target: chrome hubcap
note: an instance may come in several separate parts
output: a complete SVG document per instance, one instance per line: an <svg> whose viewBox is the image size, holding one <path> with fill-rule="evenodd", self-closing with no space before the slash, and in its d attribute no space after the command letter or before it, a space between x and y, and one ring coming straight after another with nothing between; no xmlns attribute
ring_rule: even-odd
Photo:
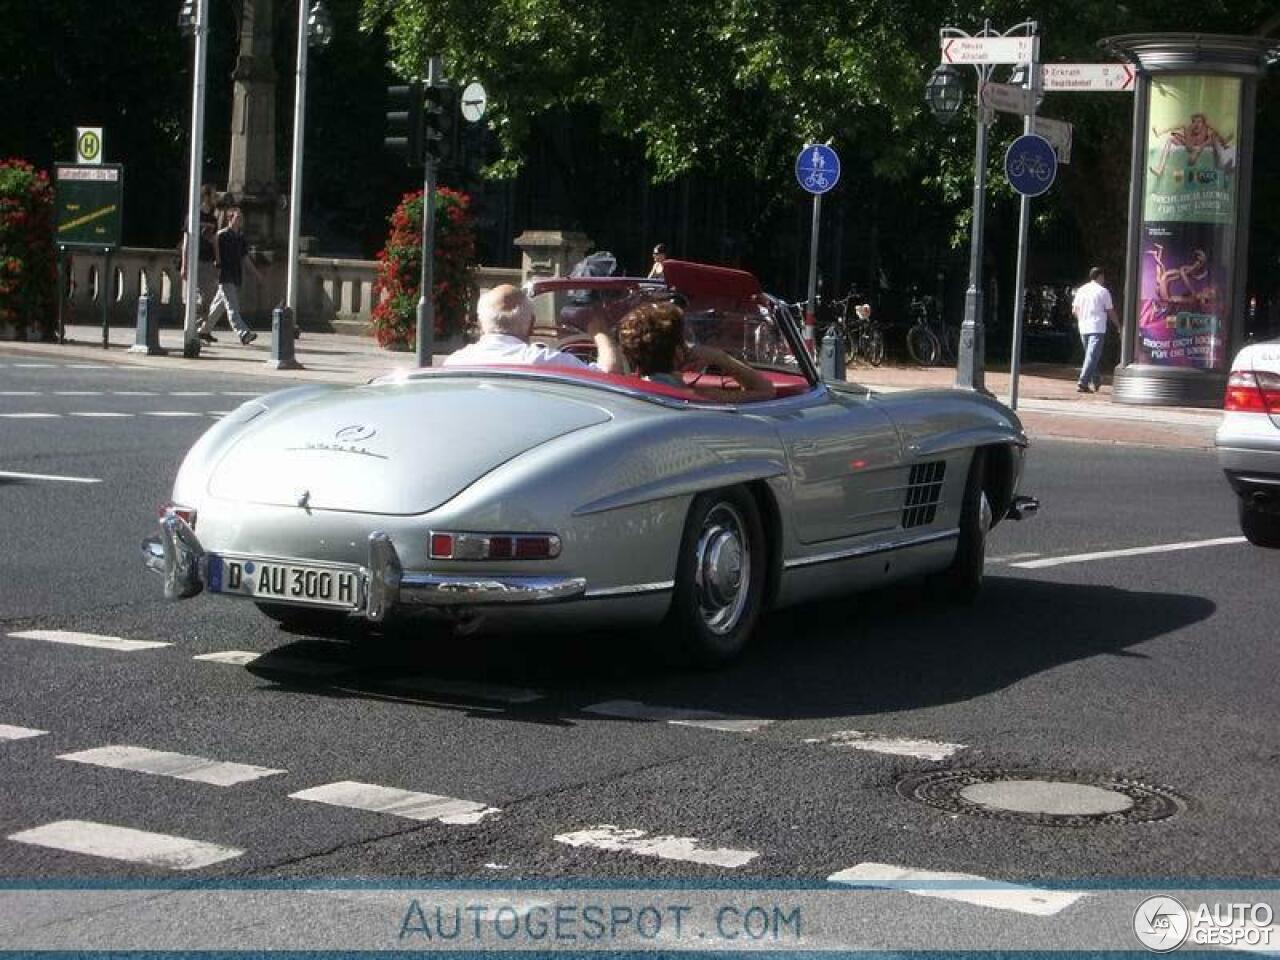
<svg viewBox="0 0 1280 960"><path fill-rule="evenodd" d="M695 582L699 610L705 624L714 634L725 634L732 631L740 621L748 598L751 575L750 556L742 517L732 505L720 502L705 516L696 547Z"/></svg>

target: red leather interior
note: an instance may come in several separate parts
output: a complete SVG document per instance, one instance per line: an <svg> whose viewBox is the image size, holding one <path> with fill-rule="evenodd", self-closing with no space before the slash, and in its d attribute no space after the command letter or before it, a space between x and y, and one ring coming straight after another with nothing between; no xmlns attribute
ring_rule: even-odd
<svg viewBox="0 0 1280 960"><path fill-rule="evenodd" d="M658 396L665 396L697 403L716 402L707 400L688 387L682 388L643 379L635 375L603 373L592 369L548 366L543 367L509 364L478 367L456 366L423 371L433 375L441 375L453 371L473 370L518 371L528 373L545 372L580 380L614 385ZM801 395L811 389L804 375L765 370L761 372L774 383L777 397ZM686 384L695 380L702 386L731 389L736 383L732 378L716 374L701 374L689 372L684 374Z"/></svg>

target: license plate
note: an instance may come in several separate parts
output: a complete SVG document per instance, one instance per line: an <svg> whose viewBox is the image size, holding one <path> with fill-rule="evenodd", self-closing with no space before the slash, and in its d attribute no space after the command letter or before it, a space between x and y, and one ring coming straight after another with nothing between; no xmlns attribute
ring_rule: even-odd
<svg viewBox="0 0 1280 960"><path fill-rule="evenodd" d="M310 605L349 609L357 608L359 601L359 581L357 571L347 568L211 555L209 559L208 585L211 592Z"/></svg>

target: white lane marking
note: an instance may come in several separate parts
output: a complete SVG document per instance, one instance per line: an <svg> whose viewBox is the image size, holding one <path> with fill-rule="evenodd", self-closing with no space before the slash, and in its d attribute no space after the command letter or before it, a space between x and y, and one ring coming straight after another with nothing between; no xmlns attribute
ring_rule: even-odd
<svg viewBox="0 0 1280 960"><path fill-rule="evenodd" d="M463 696L481 700L502 702L515 704L532 702L543 699L545 694L538 690L443 678L417 677L391 682L388 687L395 690L418 693Z"/></svg>
<svg viewBox="0 0 1280 960"><path fill-rule="evenodd" d="M340 781L289 794L291 798L392 815L419 821L435 820L447 824L471 824L500 811L482 803L352 781Z"/></svg>
<svg viewBox="0 0 1280 960"><path fill-rule="evenodd" d="M1009 563L1015 561L1033 559L1041 556L1041 554L1036 552L1021 552L1007 555L987 558L987 562L992 564L1005 563Z"/></svg>
<svg viewBox="0 0 1280 960"><path fill-rule="evenodd" d="M99 483L103 481L98 478L77 477L58 475L50 475L9 471L0 471L0 479L37 480L43 480L87 484Z"/></svg>
<svg viewBox="0 0 1280 960"><path fill-rule="evenodd" d="M112 391L112 395L117 396L140 397L154 397L158 395L154 392L148 391Z"/></svg>
<svg viewBox="0 0 1280 960"><path fill-rule="evenodd" d="M38 396L43 395L42 391L32 391L10 390L8 391L0 391L0 396L14 397L21 396Z"/></svg>
<svg viewBox="0 0 1280 960"><path fill-rule="evenodd" d="M14 740L25 739L45 735L47 731L34 729L16 725L0 724L0 740Z"/></svg>
<svg viewBox="0 0 1280 960"><path fill-rule="evenodd" d="M206 391L169 391L167 395L174 397L208 397L215 396L216 392Z"/></svg>
<svg viewBox="0 0 1280 960"><path fill-rule="evenodd" d="M207 411L208 416L220 418L235 412L231 410L219 410L217 411Z"/></svg>
<svg viewBox="0 0 1280 960"><path fill-rule="evenodd" d="M944 760L961 750L966 749L966 745L920 739L882 737L873 733L854 730L838 731L821 738L805 739L805 743L826 744L836 747L937 761Z"/></svg>
<svg viewBox="0 0 1280 960"><path fill-rule="evenodd" d="M157 417L177 418L192 417L198 417L204 415L200 412L192 411L144 411L142 415Z"/></svg>
<svg viewBox="0 0 1280 960"><path fill-rule="evenodd" d="M12 366L16 368L33 369L40 369L53 368L56 364L46 363L13 363Z"/></svg>
<svg viewBox="0 0 1280 960"><path fill-rule="evenodd" d="M828 881L852 886L899 890L920 896L961 902L984 907L1040 916L1055 915L1086 896L1085 892L1048 890L989 880L976 875L924 870L873 862L865 862L829 876Z"/></svg>
<svg viewBox="0 0 1280 960"><path fill-rule="evenodd" d="M653 721L663 721L676 725L698 727L729 732L752 732L770 724L772 720L737 716L710 711L653 705L627 700L616 700L594 704L583 708L583 712L626 719Z"/></svg>
<svg viewBox="0 0 1280 960"><path fill-rule="evenodd" d="M37 419L60 418L62 414L42 412L26 412L22 413L0 413L0 418L13 419Z"/></svg>
<svg viewBox="0 0 1280 960"><path fill-rule="evenodd" d="M60 755L58 759L110 768L150 774L218 786L227 786L287 772L283 770L238 763L212 760L200 757L125 745L113 745Z"/></svg>
<svg viewBox="0 0 1280 960"><path fill-rule="evenodd" d="M1243 536L1233 536L1196 541L1190 541L1114 550L1047 558L1010 564L1009 566L1026 569L1038 569L1076 563L1089 562L1097 560L1147 555L1217 546L1241 544L1247 542Z"/></svg>
<svg viewBox="0 0 1280 960"><path fill-rule="evenodd" d="M109 365L94 364L82 363L77 363L73 364L64 364L65 367L73 369L88 369L99 370L114 369Z"/></svg>
<svg viewBox="0 0 1280 960"><path fill-rule="evenodd" d="M172 646L167 642L129 640L117 637L58 630L32 630L9 633L9 638L42 640L50 642L107 649L123 652L130 652Z"/></svg>
<svg viewBox="0 0 1280 960"><path fill-rule="evenodd" d="M605 823L592 828L553 836L555 841L576 847L582 846L605 850L631 853L637 855L730 868L742 867L760 855L756 851L721 848L704 848L696 838L669 836L647 836L645 831L637 829L625 829Z"/></svg>
<svg viewBox="0 0 1280 960"><path fill-rule="evenodd" d="M105 419L112 418L131 418L136 415L132 413L108 411L75 411L67 414L69 416L75 417Z"/></svg>
<svg viewBox="0 0 1280 960"><path fill-rule="evenodd" d="M221 391L219 395L231 397L236 397L255 398L263 396L262 392L235 391Z"/></svg>
<svg viewBox="0 0 1280 960"><path fill-rule="evenodd" d="M25 844L45 847L93 856L179 870L197 869L243 855L242 850L185 838L89 821L62 820L10 835L8 839Z"/></svg>
<svg viewBox="0 0 1280 960"><path fill-rule="evenodd" d="M239 666L244 666L258 659L262 654L247 651L233 650L229 650L193 656L192 660L220 663Z"/></svg>
<svg viewBox="0 0 1280 960"><path fill-rule="evenodd" d="M54 396L99 396L103 395L103 391L75 390L60 390L52 392Z"/></svg>

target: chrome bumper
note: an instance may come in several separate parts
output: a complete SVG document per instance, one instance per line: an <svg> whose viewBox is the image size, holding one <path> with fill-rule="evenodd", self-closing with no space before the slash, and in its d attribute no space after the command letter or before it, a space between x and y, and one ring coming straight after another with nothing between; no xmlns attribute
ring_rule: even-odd
<svg viewBox="0 0 1280 960"><path fill-rule="evenodd" d="M496 605L551 602L581 597L586 591L586 578L555 576L511 576L447 575L413 571L405 572L389 535L377 531L369 536L369 564L361 568L362 606L352 610L375 622L383 620L390 610L401 607L448 608L455 609ZM160 520L160 536L142 541L145 566L165 577L165 598L184 599L202 592L207 574L207 555L191 527L177 516L166 516Z"/></svg>

